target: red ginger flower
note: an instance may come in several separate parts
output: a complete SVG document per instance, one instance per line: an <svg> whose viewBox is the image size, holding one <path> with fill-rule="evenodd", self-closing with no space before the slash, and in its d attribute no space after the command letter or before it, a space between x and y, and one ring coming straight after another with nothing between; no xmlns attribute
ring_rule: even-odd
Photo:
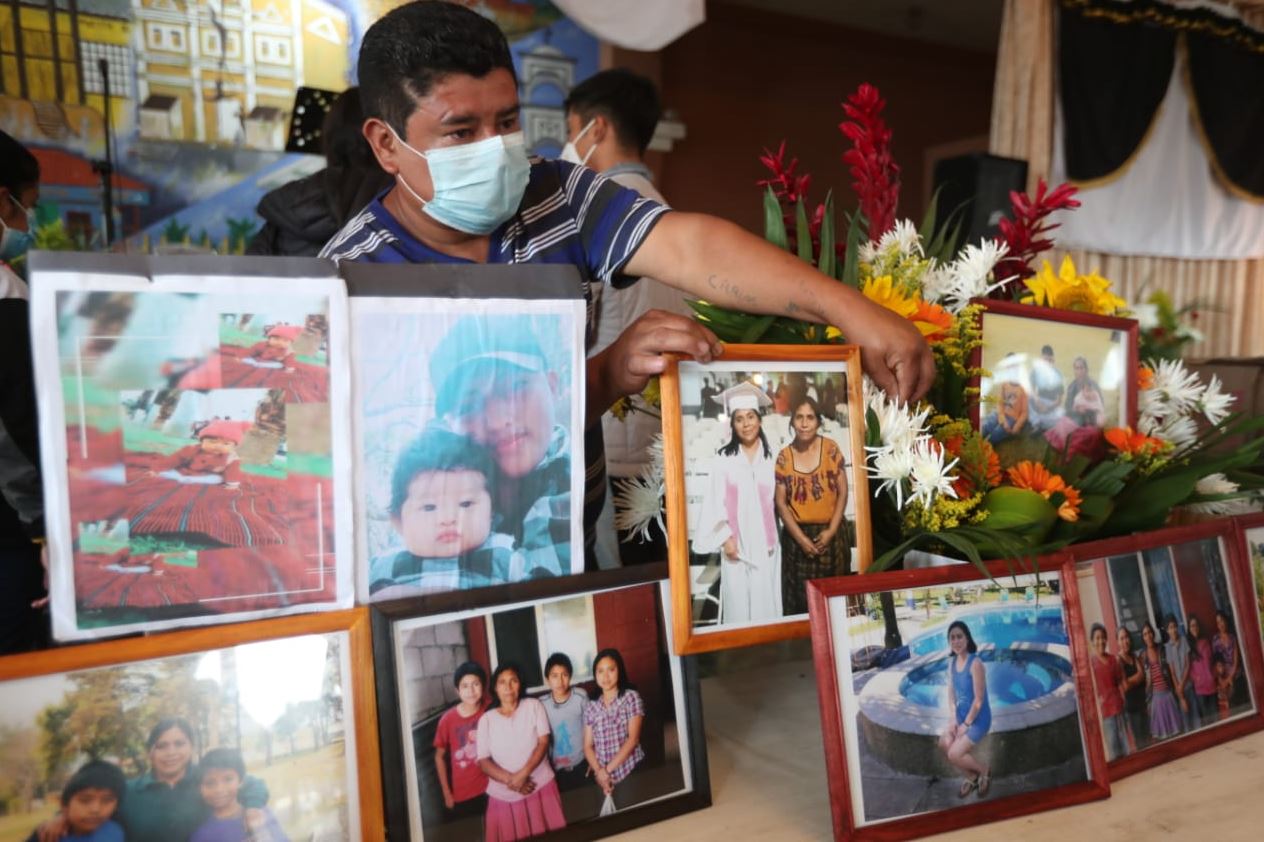
<svg viewBox="0 0 1264 842"><path fill-rule="evenodd" d="M1078 188L1064 183L1048 193L1046 181L1039 179L1035 197L1031 198L1023 193L1011 191L1010 196L1013 219L1002 219L999 224L1001 239L1008 247L1008 255L995 267L995 277L999 279L1013 278L1013 280L993 292L992 298L1011 298L1011 286L1037 274L1031 265L1037 255L1053 246L1053 241L1046 236L1059 226L1045 219L1056 210L1079 208L1080 202L1073 198Z"/></svg>
<svg viewBox="0 0 1264 842"><path fill-rule="evenodd" d="M797 250L796 233L796 214L797 204L801 199L808 208L807 192L811 181L811 174L796 175L799 160L795 157L786 162L786 141L782 140L775 154L767 148L758 159L771 172L771 177L756 181L758 186L771 188L781 207L784 222L786 226L788 242L792 249ZM813 254L819 254L820 231L824 220L825 206L821 202L808 215L808 224L813 243Z"/></svg>
<svg viewBox="0 0 1264 842"><path fill-rule="evenodd" d="M890 153L891 130L880 116L886 104L876 87L865 83L841 106L849 120L840 124L839 129L854 145L841 156L854 179L853 187L859 198L860 209L868 220L868 235L871 240L877 240L894 226L900 186L899 176L900 168L894 162Z"/></svg>

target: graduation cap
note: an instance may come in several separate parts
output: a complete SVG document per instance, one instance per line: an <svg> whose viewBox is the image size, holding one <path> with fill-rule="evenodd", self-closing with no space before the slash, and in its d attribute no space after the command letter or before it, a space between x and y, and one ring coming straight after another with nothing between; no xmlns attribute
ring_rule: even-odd
<svg viewBox="0 0 1264 842"><path fill-rule="evenodd" d="M738 410L754 410L761 413L773 403L763 390L750 381L744 381L723 391L717 396L713 396L712 400L724 405L726 414L731 415Z"/></svg>
<svg viewBox="0 0 1264 842"><path fill-rule="evenodd" d="M294 106L291 110L292 117L285 151L320 155L324 154L323 149L322 127L326 115L339 92L309 87L299 87L296 92Z"/></svg>

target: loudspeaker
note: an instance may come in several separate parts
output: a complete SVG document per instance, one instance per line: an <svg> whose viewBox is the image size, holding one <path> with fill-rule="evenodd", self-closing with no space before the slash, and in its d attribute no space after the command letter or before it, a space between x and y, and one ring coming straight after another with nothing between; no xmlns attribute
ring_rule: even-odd
<svg viewBox="0 0 1264 842"><path fill-rule="evenodd" d="M961 234L954 246L953 253L966 243L977 243L986 238L998 237L1000 219L1010 214L1009 191L1025 192L1028 168L1027 161L980 153L939 160L934 167L933 185L938 192L938 218L943 221L952 210L964 205Z"/></svg>

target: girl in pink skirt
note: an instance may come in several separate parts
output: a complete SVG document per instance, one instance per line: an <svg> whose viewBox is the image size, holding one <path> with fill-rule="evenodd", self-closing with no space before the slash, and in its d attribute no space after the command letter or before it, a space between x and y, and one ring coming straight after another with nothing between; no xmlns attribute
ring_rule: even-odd
<svg viewBox="0 0 1264 842"><path fill-rule="evenodd" d="M486 842L511 842L564 828L566 824L553 771L546 759L550 741L550 728L544 707L538 700L525 697L520 669L515 664L505 663L497 667L492 677L492 685L499 705L488 710L479 721L476 744L479 764L489 780L487 789Z"/></svg>

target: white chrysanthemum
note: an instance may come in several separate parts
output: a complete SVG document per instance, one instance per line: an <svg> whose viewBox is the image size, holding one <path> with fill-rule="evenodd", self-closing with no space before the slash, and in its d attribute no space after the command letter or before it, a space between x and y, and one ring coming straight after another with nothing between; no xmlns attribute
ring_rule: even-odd
<svg viewBox="0 0 1264 842"><path fill-rule="evenodd" d="M1229 414L1229 410L1236 399L1233 395L1222 391L1222 383L1214 373L1203 391L1199 405L1200 410L1211 424L1218 424Z"/></svg>
<svg viewBox="0 0 1264 842"><path fill-rule="evenodd" d="M882 254L920 257L924 256L920 236L915 225L909 219L903 219L895 222L894 227L882 236L877 246L877 252Z"/></svg>
<svg viewBox="0 0 1264 842"><path fill-rule="evenodd" d="M649 541L651 537L649 531L651 524L656 523L665 534L662 508L664 487L662 481L656 482L646 475L648 468L640 477L616 479L614 500L615 512L614 520L616 528L629 533L625 541L630 541L633 536L639 536L641 541Z"/></svg>
<svg viewBox="0 0 1264 842"><path fill-rule="evenodd" d="M654 433L647 449L649 461L644 469L644 473L647 478L660 483L663 481L665 471L664 456L664 441L662 433Z"/></svg>
<svg viewBox="0 0 1264 842"><path fill-rule="evenodd" d="M1143 407L1148 405L1149 413L1162 417L1173 414L1187 414L1196 408L1204 392L1204 388L1196 374L1187 370L1183 362L1179 360L1162 360L1151 364L1154 376L1152 386L1147 392L1151 393L1143 403Z"/></svg>
<svg viewBox="0 0 1264 842"><path fill-rule="evenodd" d="M1215 516L1228 516L1261 511L1261 502L1252 494L1244 494L1233 499L1215 500L1191 504L1187 508L1192 511ZM1239 493L1239 486L1225 477L1222 473L1214 473L1199 480L1195 487L1195 493L1200 496L1213 496L1235 494Z"/></svg>
<svg viewBox="0 0 1264 842"><path fill-rule="evenodd" d="M877 261L879 254L879 245L872 241L868 241L859 245L858 256L860 262L872 264Z"/></svg>
<svg viewBox="0 0 1264 842"><path fill-rule="evenodd" d="M1138 326L1141 331L1149 331L1159 326L1159 309L1157 305L1150 303L1144 303L1131 306L1133 315L1138 322Z"/></svg>
<svg viewBox="0 0 1264 842"><path fill-rule="evenodd" d="M984 297L997 287L1007 282L1009 278L991 281L996 265L1008 254L1008 246L996 240L983 240L979 246L968 244L949 268L950 279L949 286L944 295L947 309L951 312L958 313L974 298Z"/></svg>
<svg viewBox="0 0 1264 842"><path fill-rule="evenodd" d="M913 448L885 448L866 448L875 454L868 469L872 478L881 481L875 493L881 493L890 488L894 490L897 510L904 507L904 485L913 470Z"/></svg>
<svg viewBox="0 0 1264 842"><path fill-rule="evenodd" d="M932 443L931 438L918 439L911 450L911 491L910 500L917 500L928 508L932 505L936 495L942 493L954 498L956 494L952 487L952 483L957 477L948 473L959 462L955 458L945 466L943 450Z"/></svg>
<svg viewBox="0 0 1264 842"><path fill-rule="evenodd" d="M929 266L923 275L921 281L921 295L924 300L931 303L939 303L953 286L953 277L950 265L941 264L932 258Z"/></svg>
<svg viewBox="0 0 1264 842"><path fill-rule="evenodd" d="M1180 449L1192 444L1198 437L1198 425L1191 416L1174 414L1163 417L1151 431L1141 430L1147 435L1151 435L1172 444L1175 448Z"/></svg>
<svg viewBox="0 0 1264 842"><path fill-rule="evenodd" d="M911 412L907 404L902 405L897 401L889 400L885 399L872 401L870 407L877 418L880 438L884 447L888 448L905 449L910 448L918 437L926 432L926 423L930 413L929 407L915 413Z"/></svg>

